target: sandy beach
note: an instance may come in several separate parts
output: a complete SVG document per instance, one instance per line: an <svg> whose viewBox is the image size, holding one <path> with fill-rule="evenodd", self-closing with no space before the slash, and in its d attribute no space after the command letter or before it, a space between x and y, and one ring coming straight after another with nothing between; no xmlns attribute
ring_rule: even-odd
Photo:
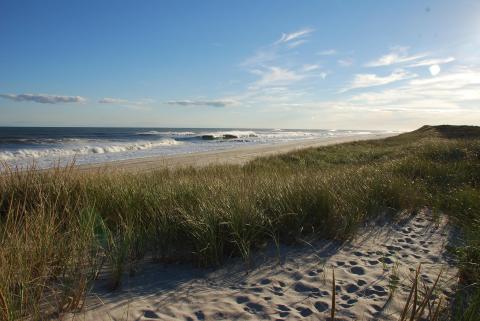
<svg viewBox="0 0 480 321"><path fill-rule="evenodd" d="M362 229L352 242L316 241L295 247L281 246L279 258L274 248L269 247L255 256L253 268L248 271L241 260L234 260L219 270L197 269L187 265L167 265L151 263L146 264L137 276L126 278L122 289L115 292L103 291L101 279L89 296L85 311L67 318L71 320L170 320L327 320L332 310L332 273L335 269L336 283L335 300L336 320L398 320L409 294L416 268L421 264L420 275L422 286L431 287L441 272L438 284L439 294L451 295L457 280L457 269L445 248L454 236L444 217L434 218L428 210L414 216L405 216L396 221L377 222Z"/></svg>
<svg viewBox="0 0 480 321"><path fill-rule="evenodd" d="M118 170L132 172L141 172L164 168L192 167L198 167L207 166L213 164L243 164L258 157L275 155L301 149L365 140L386 138L398 134L367 134L343 137L327 137L316 139L300 140L286 143L270 144L240 147L231 149L219 150L169 156L157 157L152 157L115 161L105 163L82 165L76 166L82 170Z"/></svg>

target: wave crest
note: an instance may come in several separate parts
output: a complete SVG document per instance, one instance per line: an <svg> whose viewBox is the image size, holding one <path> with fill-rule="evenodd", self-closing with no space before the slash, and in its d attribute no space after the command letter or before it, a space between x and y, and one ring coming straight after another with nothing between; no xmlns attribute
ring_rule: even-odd
<svg viewBox="0 0 480 321"><path fill-rule="evenodd" d="M114 153L134 151L144 150L162 146L171 146L180 144L181 143L173 139L163 139L158 141L148 141L132 143L123 143L107 145L91 146L83 146L67 148L32 149L21 149L14 151L8 151L0 152L0 160L5 161L23 159L51 157L56 158L66 157L79 155L98 154Z"/></svg>

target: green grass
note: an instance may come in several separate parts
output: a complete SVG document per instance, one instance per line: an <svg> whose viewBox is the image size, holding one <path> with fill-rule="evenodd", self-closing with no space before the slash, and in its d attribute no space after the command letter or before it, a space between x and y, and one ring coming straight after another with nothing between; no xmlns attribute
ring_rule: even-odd
<svg viewBox="0 0 480 321"><path fill-rule="evenodd" d="M161 170L143 174L79 172L72 168L58 169L47 172L31 171L12 171L0 177L0 314L0 320L16 320L24 316L43 319L56 314L81 308L85 294L102 267L109 267L112 288L121 286L122 275L136 273L138 265L146 256L164 262L188 262L200 266L218 266L231 256L243 257L248 269L252 252L272 241L276 244L297 242L306 235L324 238L349 239L367 219L386 212L393 215L402 210L414 211L425 206L448 214L464 233L466 245L454 249L460 260L462 281L459 294L463 308L473 316L479 311L480 253L480 129L476 127L442 126L427 127L388 139L351 143L303 150L282 155L258 159L243 166L220 165L197 169ZM453 316L458 320L475 320L456 311Z"/></svg>

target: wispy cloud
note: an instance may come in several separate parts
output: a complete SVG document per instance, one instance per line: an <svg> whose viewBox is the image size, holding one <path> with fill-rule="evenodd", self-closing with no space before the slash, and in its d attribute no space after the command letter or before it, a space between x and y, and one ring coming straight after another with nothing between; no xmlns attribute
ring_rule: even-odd
<svg viewBox="0 0 480 321"><path fill-rule="evenodd" d="M340 59L337 61L340 66L344 67L348 67L352 65L353 65L354 62L352 58L342 58L344 59Z"/></svg>
<svg viewBox="0 0 480 321"><path fill-rule="evenodd" d="M328 50L324 50L317 53L318 55L325 56L331 56L337 54L337 51L334 49L326 49Z"/></svg>
<svg viewBox="0 0 480 321"><path fill-rule="evenodd" d="M276 43L287 43L293 41L293 40L304 39L315 30L309 28L305 28L291 33L283 33L281 37Z"/></svg>
<svg viewBox="0 0 480 321"><path fill-rule="evenodd" d="M307 76L303 73L300 73L296 71L284 68L278 67L270 67L265 70L252 70L251 72L261 77L250 87L254 88L270 86L288 85L289 84L303 79Z"/></svg>
<svg viewBox="0 0 480 321"><path fill-rule="evenodd" d="M112 98L107 97L99 100L98 102L102 104L124 104L129 103L129 101L124 99Z"/></svg>
<svg viewBox="0 0 480 321"><path fill-rule="evenodd" d="M175 100L169 101L166 103L170 105L187 106L204 106L215 107L219 108L231 106L236 104L238 103L234 100L228 99L221 99L217 100Z"/></svg>
<svg viewBox="0 0 480 321"><path fill-rule="evenodd" d="M450 63L456 60L454 57L446 57L448 58L429 59L424 59L413 63L408 65L408 67L418 67L425 66L438 65Z"/></svg>
<svg viewBox="0 0 480 321"><path fill-rule="evenodd" d="M340 91L343 92L354 89L371 87L384 85L388 84L402 80L409 79L416 77L418 75L406 71L401 69L393 71L390 75L384 76L379 76L375 74L356 74L353 79L347 87Z"/></svg>
<svg viewBox="0 0 480 321"><path fill-rule="evenodd" d="M286 44L288 48L295 48L307 42L308 41L304 39L300 39L302 40L293 41Z"/></svg>
<svg viewBox="0 0 480 321"><path fill-rule="evenodd" d="M371 61L366 64L367 67L376 67L387 66L415 61L426 57L428 55L424 54L408 55L408 47L394 47L390 53L386 54L375 60Z"/></svg>
<svg viewBox="0 0 480 321"><path fill-rule="evenodd" d="M253 66L263 64L267 64L279 58L282 54L307 42L307 39L314 30L310 28L306 28L290 33L283 33L281 37L276 41L258 49L252 56L244 60L241 64L243 66Z"/></svg>
<svg viewBox="0 0 480 321"><path fill-rule="evenodd" d="M279 39L269 45L259 49L253 56L245 60L242 65L247 68L248 72L257 76L257 79L248 85L246 94L239 95L243 97L257 97L259 93L267 94L259 89L271 87L282 87L287 90L293 84L308 78L320 78L324 79L327 73L317 71L322 67L315 63L306 63L300 64L293 59L291 48L297 47L306 42L309 36L314 30L310 28L303 29L289 33L283 33Z"/></svg>
<svg viewBox="0 0 480 321"><path fill-rule="evenodd" d="M404 111L406 110L420 112L454 112L470 110L477 110L480 103L480 69L467 67L456 67L454 70L435 77L425 77L412 79L399 86L378 91L370 91L362 92L346 99L340 99L334 102L330 101L324 103L333 106L341 107L345 109L360 110L365 109L383 111Z"/></svg>
<svg viewBox="0 0 480 321"><path fill-rule="evenodd" d="M306 72L316 70L320 68L321 67L317 64L305 64L304 66L303 64L302 70Z"/></svg>
<svg viewBox="0 0 480 321"><path fill-rule="evenodd" d="M121 106L126 107L133 109L143 110L148 109L149 105L153 103L154 101L155 100L145 98L140 100L134 101L125 99L117 98L106 97L98 100L98 103L103 104L108 104Z"/></svg>
<svg viewBox="0 0 480 321"><path fill-rule="evenodd" d="M23 101L40 103L45 104L70 103L81 103L86 102L86 98L79 96L63 96L59 95L37 94L0 94L0 97L3 98L18 102L23 102Z"/></svg>

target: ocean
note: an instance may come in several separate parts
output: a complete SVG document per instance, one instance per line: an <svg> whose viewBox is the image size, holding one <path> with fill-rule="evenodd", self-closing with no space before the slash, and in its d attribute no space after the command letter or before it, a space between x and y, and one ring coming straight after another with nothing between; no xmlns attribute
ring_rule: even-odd
<svg viewBox="0 0 480 321"><path fill-rule="evenodd" d="M77 164L102 163L111 161L156 156L163 156L234 148L238 146L262 144L275 144L292 141L325 137L335 137L374 133L374 131L331 130L254 129L231 129L165 128L113 128L61 127L0 127L0 162L7 165L22 168L33 166L37 168L48 168L53 166L70 164L73 160Z"/></svg>

